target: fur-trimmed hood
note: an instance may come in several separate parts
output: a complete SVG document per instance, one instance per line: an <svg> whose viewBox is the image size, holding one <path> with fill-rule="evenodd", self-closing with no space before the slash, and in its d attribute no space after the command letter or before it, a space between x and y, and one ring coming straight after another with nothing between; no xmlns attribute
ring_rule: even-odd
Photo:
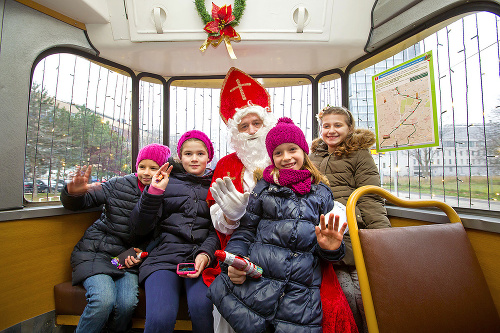
<svg viewBox="0 0 500 333"><path fill-rule="evenodd" d="M375 135L371 130L358 128L346 139L349 151L356 151L362 149L368 149L376 142ZM328 152L328 148L326 144L320 136L312 142L311 147L311 152L314 153L318 152L319 153Z"/></svg>

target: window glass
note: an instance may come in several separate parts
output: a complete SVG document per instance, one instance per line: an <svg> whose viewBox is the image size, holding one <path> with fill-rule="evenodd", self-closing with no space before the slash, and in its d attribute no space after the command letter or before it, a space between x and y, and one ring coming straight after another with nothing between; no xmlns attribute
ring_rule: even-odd
<svg viewBox="0 0 500 333"><path fill-rule="evenodd" d="M375 130L372 87L372 76L426 52L432 49L433 55L440 145L436 147L398 151L378 154L373 156L379 167L382 186L399 196L414 199L436 199L444 201L455 207L462 207L500 211L500 101L499 56L500 52L498 28L500 19L494 14L483 12L471 14L458 20L403 51L374 65L349 75L349 107L355 117L357 126ZM479 156L470 164L471 156Z"/></svg>
<svg viewBox="0 0 500 333"><path fill-rule="evenodd" d="M210 137L214 145L214 158L209 167L214 168L218 160L228 154L233 152L229 144L227 127L219 115L220 95L220 89L177 86L171 85L170 90L170 148L175 155L177 148L177 143L183 133L189 130L196 129L204 132ZM296 79L295 85L266 87L271 97L271 109L277 119L281 117L290 117L304 132L309 143L311 142L313 137L312 128L312 86L308 80L302 79ZM218 87L223 83L219 79Z"/></svg>
<svg viewBox="0 0 500 333"><path fill-rule="evenodd" d="M147 77L141 79L139 85L139 149L151 143L163 143L163 120L164 112L163 108L164 102L163 83L155 79Z"/></svg>
<svg viewBox="0 0 500 333"><path fill-rule="evenodd" d="M78 165L92 165L91 181L105 181L116 175L124 175L131 172L131 109L130 105L131 87L131 78L107 66L105 67L77 55L61 53L47 56L37 64L33 74L28 113L27 143L25 159L24 194L26 200L35 202L59 200L59 193Z"/></svg>
<svg viewBox="0 0 500 333"><path fill-rule="evenodd" d="M320 110L324 107L328 105L333 106L342 106L342 100L341 79L339 74L333 74L322 78L319 83L319 106Z"/></svg>

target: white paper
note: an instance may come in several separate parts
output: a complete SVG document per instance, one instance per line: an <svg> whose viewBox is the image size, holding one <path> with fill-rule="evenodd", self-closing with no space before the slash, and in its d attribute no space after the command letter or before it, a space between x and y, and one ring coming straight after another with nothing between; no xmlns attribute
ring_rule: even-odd
<svg viewBox="0 0 500 333"><path fill-rule="evenodd" d="M339 217L339 228L345 223L347 222L346 210L346 206L345 206L339 202L335 201L334 203L334 207L331 211L326 214L325 215L325 222L327 227L328 225L329 217L331 214L340 216ZM344 232L344 235L348 230L348 226Z"/></svg>

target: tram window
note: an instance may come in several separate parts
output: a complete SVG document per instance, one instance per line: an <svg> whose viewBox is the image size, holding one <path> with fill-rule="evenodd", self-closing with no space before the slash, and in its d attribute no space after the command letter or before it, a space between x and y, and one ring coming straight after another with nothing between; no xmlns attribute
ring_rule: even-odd
<svg viewBox="0 0 500 333"><path fill-rule="evenodd" d="M214 168L220 156L224 156L228 148L225 133L225 126L219 115L219 101L220 89L212 88L206 88L170 86L170 148L172 152L176 153L178 140L188 130L196 129L204 132L210 137L214 145L214 158L211 162L210 167Z"/></svg>
<svg viewBox="0 0 500 333"><path fill-rule="evenodd" d="M77 165L93 165L91 181L104 181L116 175L124 175L131 172L131 78L107 66L105 67L77 55L63 53L48 55L38 63L33 73L28 115L28 124L24 179L25 183L25 199L32 202L57 201L62 188L69 179L69 175ZM29 186L40 182L46 186Z"/></svg>
<svg viewBox="0 0 500 333"><path fill-rule="evenodd" d="M214 145L215 155L209 167L214 167L219 159L233 151L229 145L227 129L219 114L220 94L220 88L210 88L222 86L222 80L212 80L214 83L187 82L192 86L186 86L186 81L178 82L174 81L170 88L170 147L175 153L177 143L181 135L187 131L193 129L201 130L209 135ZM285 116L291 118L304 132L310 144L313 138L312 127L312 86L309 80L301 78L288 79L272 78L261 82L268 91L271 99L271 109L277 118Z"/></svg>
<svg viewBox="0 0 500 333"><path fill-rule="evenodd" d="M436 147L388 152L375 156L379 169L383 187L397 195L402 195L411 199L430 198L441 200L455 207L459 207L500 211L500 112L498 88L500 84L499 55L500 48L498 30L500 18L494 14L487 12L472 13L459 19L417 43L402 51L369 67L349 74L349 107L355 117L357 126L374 129L373 110L372 77L373 73L377 74L426 52L432 49L434 61L434 73L440 145ZM463 163L464 159L456 160L459 154L470 159L470 156L481 156L473 164ZM439 158L438 163L432 163L433 159ZM400 164L409 166L401 169Z"/></svg>
<svg viewBox="0 0 500 333"><path fill-rule="evenodd" d="M163 83L156 79L149 77L145 77L140 80L139 87L139 149L151 143L163 143L163 118L164 114L163 105L164 95L163 91L164 87ZM171 151L177 151L175 149Z"/></svg>
<svg viewBox="0 0 500 333"><path fill-rule="evenodd" d="M326 76L320 80L318 89L319 93L319 108L321 109L327 105L334 106L342 106L341 84L341 80L339 74L334 74L332 75Z"/></svg>

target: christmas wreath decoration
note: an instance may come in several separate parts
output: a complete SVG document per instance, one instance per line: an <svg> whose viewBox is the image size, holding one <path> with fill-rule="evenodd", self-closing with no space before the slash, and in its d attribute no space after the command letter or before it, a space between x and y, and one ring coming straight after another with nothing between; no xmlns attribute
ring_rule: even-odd
<svg viewBox="0 0 500 333"><path fill-rule="evenodd" d="M212 15L209 14L206 9L204 0L195 0L195 3L197 11L205 25L204 29L208 34L208 38L199 49L204 52L210 44L215 48L223 41L224 41L229 54L232 59L237 59L231 45L231 41L237 41L241 40L239 34L235 31L234 26L238 25L244 11L246 4L246 0L235 0L234 3L235 8L233 12L231 5L219 7L212 2Z"/></svg>

